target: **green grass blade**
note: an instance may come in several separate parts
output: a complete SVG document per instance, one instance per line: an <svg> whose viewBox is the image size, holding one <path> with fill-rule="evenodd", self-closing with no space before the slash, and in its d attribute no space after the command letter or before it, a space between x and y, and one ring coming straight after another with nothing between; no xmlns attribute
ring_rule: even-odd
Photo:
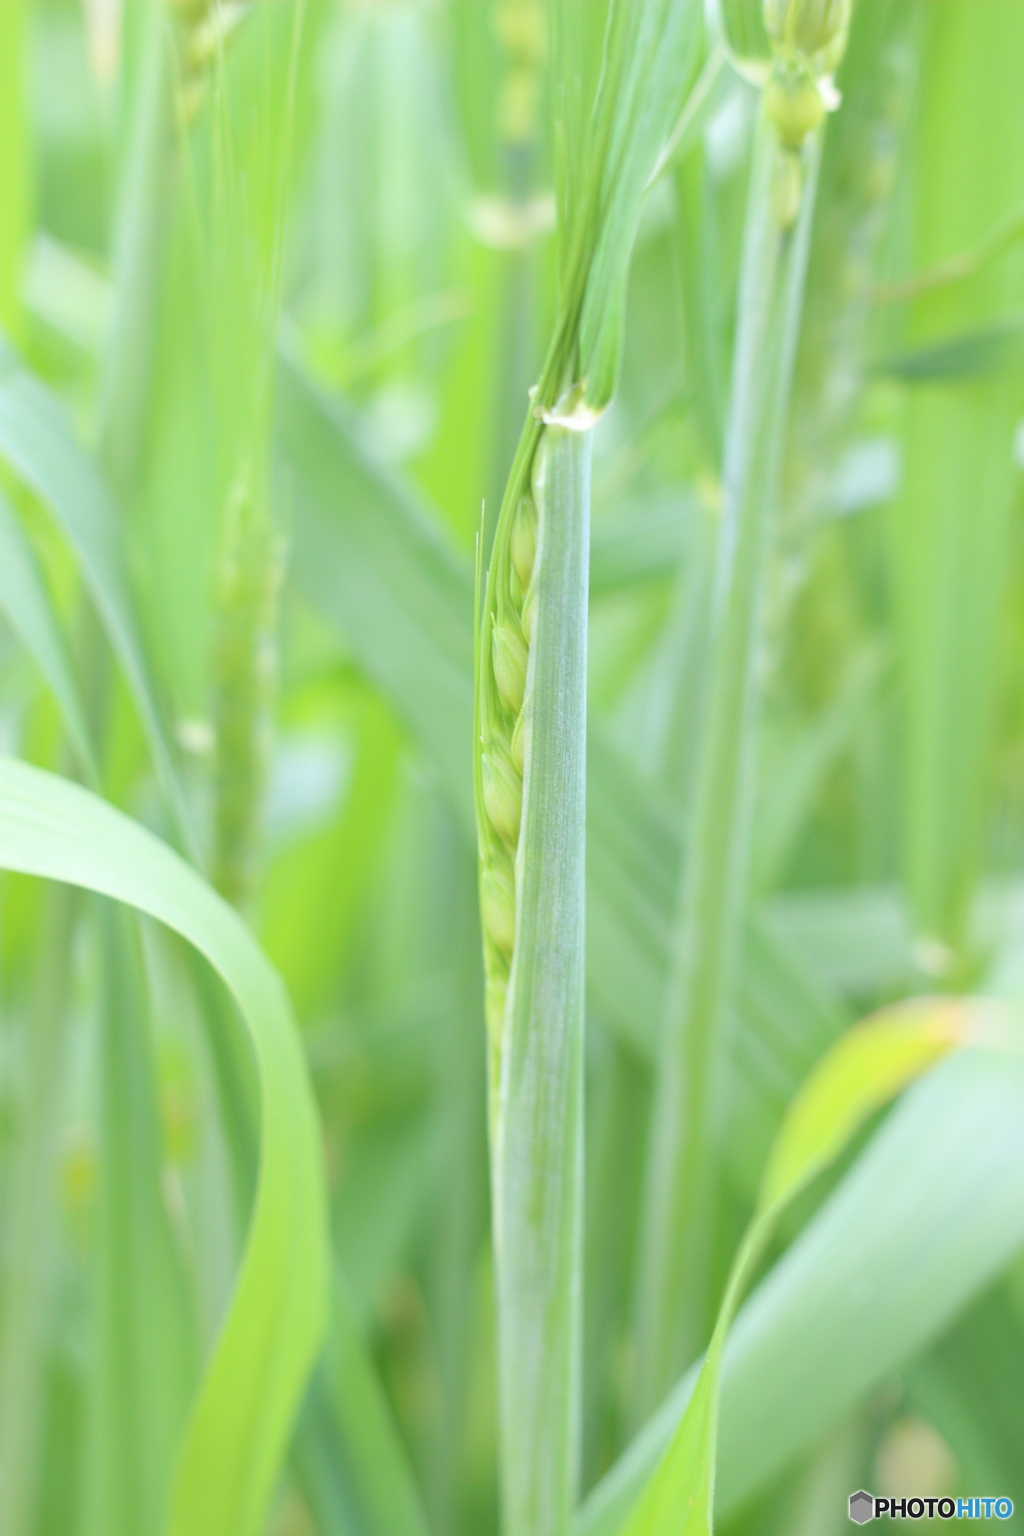
<svg viewBox="0 0 1024 1536"><path fill-rule="evenodd" d="M424 1536L425 1527L418 1492L388 1403L361 1331L349 1286L336 1270L331 1290L330 1323L326 1341L295 1427L290 1461L292 1470L323 1536ZM229 1002L208 969L196 959L195 983L204 1001L205 1022L216 1072L220 1113L230 1152L239 1220L244 1222L254 1187L258 1125L247 1060L240 1059L248 1044L237 1036ZM389 741L394 728L389 719L387 730Z"/></svg>
<svg viewBox="0 0 1024 1536"><path fill-rule="evenodd" d="M11 504L0 490L0 605L13 629L35 661L60 705L69 739L82 772L95 786L97 774L79 682L76 677L62 623L53 606L39 563Z"/></svg>
<svg viewBox="0 0 1024 1536"><path fill-rule="evenodd" d="M472 587L469 570L445 543L406 488L374 461L359 441L356 427L339 406L329 404L292 363L281 364L277 387L279 499L294 517L293 577L312 603L334 621L339 615L365 673L390 699L426 749L467 829L473 826L471 758L472 684Z"/></svg>
<svg viewBox="0 0 1024 1536"><path fill-rule="evenodd" d="M695 398L694 407L709 465L717 475L722 462L727 404L727 350L721 267L723 257L719 213L714 196L706 149L701 142L675 168L674 186L679 205L678 228L681 300L683 313L686 369Z"/></svg>
<svg viewBox="0 0 1024 1536"><path fill-rule="evenodd" d="M141 0L126 18L123 146L113 256L113 306L103 354L100 407L99 457L119 496L130 498L137 488L139 468L146 442L153 380L154 343L159 291L176 184L175 129L168 25L157 0Z"/></svg>
<svg viewBox="0 0 1024 1536"><path fill-rule="evenodd" d="M965 1036L970 1006L930 998L894 1006L846 1033L816 1067L788 1111L768 1161L758 1199L759 1216L779 1210L837 1158L869 1116L882 1107Z"/></svg>
<svg viewBox="0 0 1024 1536"><path fill-rule="evenodd" d="M0 16L0 157L5 167L3 218L0 222L0 325L10 334L17 334L21 324L23 270L31 228L32 178L31 173L30 126L27 105L28 86L27 49L29 10L28 0L9 0Z"/></svg>
<svg viewBox="0 0 1024 1536"><path fill-rule="evenodd" d="M199 1374L198 1324L190 1303L182 1256L173 1232L161 1182L160 1120L138 941L127 914L104 903L99 914L104 962L100 1056L99 1132L99 1188L95 1263L96 1353L91 1389L85 1528L87 1536L159 1536L164 1520L176 1449Z"/></svg>
<svg viewBox="0 0 1024 1536"><path fill-rule="evenodd" d="M732 1413L723 1404L723 1509L735 1504L821 1436L883 1379L945 1327L961 1308L999 1273L1020 1248L1023 1236L1017 1212L1022 1174L1019 1112L1022 1078L1019 1062L992 1053L972 1050L955 1053L910 1090L846 1178L766 1282L742 1329L737 1321L734 1340L746 1368L731 1384ZM763 1454L756 1447L772 1416L774 1396L766 1372L780 1369L787 1352L796 1366L790 1396ZM929 1188L930 1202L921 1203L920 1188ZM822 1358L830 1359L830 1371L820 1372Z"/></svg>
<svg viewBox="0 0 1024 1536"><path fill-rule="evenodd" d="M1024 402L1018 317L1024 291L1024 268L1020 248L1010 250L962 281L921 294L908 312L908 341L923 361L949 369L947 376L919 372L907 403L904 486L892 509L890 532L900 671L905 696L904 870L918 934L937 974L953 977L968 956L969 901L985 845L985 801L991 781L999 676L1000 620L1005 610L1018 473L1013 464L1013 436ZM1024 165L1024 129L1016 119L1000 132L998 157L981 158L996 129L998 103L1024 56L1024 14L986 9L944 9L932 17L925 51L915 159L914 261L924 272L973 243L1019 202Z"/></svg>
<svg viewBox="0 0 1024 1536"><path fill-rule="evenodd" d="M907 1092L857 1162L739 1314L724 1357L717 1508L724 1515L768 1484L954 1318L959 1309L995 1277L1024 1242L1024 1115L1024 1077L1019 1062L987 1051L957 1051ZM582 1509L577 1520L577 1536L615 1536L679 1424L697 1377L696 1367L686 1375ZM919 1199L922 1186L931 1192L927 1203Z"/></svg>
<svg viewBox="0 0 1024 1536"><path fill-rule="evenodd" d="M401 733L392 713L376 694L362 688L353 725L356 735L352 776L337 811L326 825L282 849L267 871L259 933L265 950L284 978L299 1017L314 1014L324 1006L356 939L361 906L394 819Z"/></svg>
<svg viewBox="0 0 1024 1536"><path fill-rule="evenodd" d="M67 1045L69 960L77 910L73 892L60 887L47 904L41 925L29 1015L31 1051L25 1128L10 1153L6 1221L12 1253L0 1294L0 1463L5 1471L0 1486L0 1528L10 1536L26 1536L35 1530L40 1496L49 1324L54 1303L53 1263L57 1225L48 1194L48 1181L59 1144L61 1066Z"/></svg>
<svg viewBox="0 0 1024 1536"><path fill-rule="evenodd" d="M326 1215L316 1116L284 988L239 919L186 864L151 835L87 791L18 762L0 762L0 863L3 867L87 887L144 911L186 937L220 973L237 1000L252 1036L261 1082L261 1153L257 1192L243 1259L233 1297L186 1428L173 1489L168 1536L254 1536L261 1529L299 1397L324 1331L327 1307Z"/></svg>
<svg viewBox="0 0 1024 1536"><path fill-rule="evenodd" d="M785 477L784 527L792 540L803 542L823 513L828 484L856 426L865 391L870 331L878 285L880 257L897 202L898 167L903 156L920 64L921 21L928 5L918 0L874 0L870 5L855 5L848 47L838 80L844 108L832 119L826 138L808 270L803 320L798 350Z"/></svg>
<svg viewBox="0 0 1024 1536"><path fill-rule="evenodd" d="M188 852L196 858L198 845L160 705L158 692L137 625L117 510L95 464L75 440L61 406L41 383L6 350L0 357L0 453L52 513L80 563L83 576L129 684L177 832Z"/></svg>
<svg viewBox="0 0 1024 1536"><path fill-rule="evenodd" d="M942 1435L954 1455L963 1487L1000 1485L1015 1503L1024 1496L1024 1440L1015 1385L1024 1370L1024 1335L1012 1280L989 1291L921 1360L912 1364L907 1373L908 1404Z"/></svg>
<svg viewBox="0 0 1024 1536"><path fill-rule="evenodd" d="M622 1536L709 1536L712 1531L719 1383L725 1328L717 1328L677 1430L664 1459L640 1497L638 1505L622 1528Z"/></svg>
<svg viewBox="0 0 1024 1536"><path fill-rule="evenodd" d="M406 1453L397 1434L375 1370L363 1344L352 1301L343 1282L336 1277L332 1292L332 1321L325 1357L311 1383L310 1395L301 1419L293 1455L300 1482L326 1536L428 1536L428 1526Z"/></svg>
<svg viewBox="0 0 1024 1536"><path fill-rule="evenodd" d="M754 1217L736 1253L706 1358L670 1446L624 1526L621 1536L711 1536L714 1523L714 1498L721 1363L729 1330L743 1291L785 1207L818 1174L835 1161L870 1114L887 1103L965 1035L968 1020L964 1009L930 998L888 1011L845 1034L813 1071L788 1110L768 1161Z"/></svg>

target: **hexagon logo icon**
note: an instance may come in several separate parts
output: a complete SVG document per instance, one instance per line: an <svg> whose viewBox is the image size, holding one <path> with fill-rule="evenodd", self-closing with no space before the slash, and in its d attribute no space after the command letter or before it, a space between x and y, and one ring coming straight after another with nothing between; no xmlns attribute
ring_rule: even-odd
<svg viewBox="0 0 1024 1536"><path fill-rule="evenodd" d="M872 1495L866 1491L860 1490L849 1497L849 1519L858 1524L863 1524L874 1519L874 1500Z"/></svg>

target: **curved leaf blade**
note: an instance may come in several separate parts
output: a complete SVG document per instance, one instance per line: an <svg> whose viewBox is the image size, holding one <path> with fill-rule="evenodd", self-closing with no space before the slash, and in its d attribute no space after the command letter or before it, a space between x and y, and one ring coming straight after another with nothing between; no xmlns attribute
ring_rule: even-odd
<svg viewBox="0 0 1024 1536"><path fill-rule="evenodd" d="M970 1016L970 1006L959 999L938 997L914 1000L879 1013L846 1032L816 1066L788 1110L771 1153L760 1191L758 1207L761 1214L778 1211L839 1156L871 1114L884 1106L964 1037Z"/></svg>
<svg viewBox="0 0 1024 1536"><path fill-rule="evenodd" d="M950 998L926 998L895 1006L849 1030L825 1055L798 1093L784 1119L770 1155L755 1215L736 1254L707 1356L668 1449L623 1528L623 1536L712 1536L721 1364L727 1334L746 1283L773 1232L778 1216L800 1191L839 1156L871 1113L883 1106L963 1038L970 1015L968 1003Z"/></svg>
<svg viewBox="0 0 1024 1536"><path fill-rule="evenodd" d="M1024 1068L1005 1054L973 1049L954 1052L908 1091L841 1183L742 1309L723 1359L718 1509L726 1513L756 1493L813 1445L869 1392L946 1326L966 1303L998 1274L1024 1241ZM668 1446L693 1395L698 1369L689 1370L578 1513L575 1536L615 1536Z"/></svg>
<svg viewBox="0 0 1024 1536"><path fill-rule="evenodd" d="M0 865L8 869L81 886L138 908L184 936L207 958L233 993L249 1028L261 1081L261 1162L253 1211L235 1291L186 1428L171 1500L168 1536L255 1536L265 1513L300 1396L326 1327L328 1284L326 1203L315 1111L299 1042L283 985L239 918L184 861L147 831L91 793L63 779L10 759L0 759Z"/></svg>
<svg viewBox="0 0 1024 1536"><path fill-rule="evenodd" d="M816 1442L875 1387L948 1325L961 1308L999 1273L1024 1243L1024 1072L1019 1062L1001 1053L971 1049L952 1052L906 1094L819 1213L766 1278L735 1326L725 1370L721 1451L721 1510L734 1508Z"/></svg>

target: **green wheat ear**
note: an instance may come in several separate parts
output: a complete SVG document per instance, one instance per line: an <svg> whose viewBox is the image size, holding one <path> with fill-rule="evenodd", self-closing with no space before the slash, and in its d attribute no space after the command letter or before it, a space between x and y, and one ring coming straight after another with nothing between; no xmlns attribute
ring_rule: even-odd
<svg viewBox="0 0 1024 1536"><path fill-rule="evenodd" d="M487 1023L493 1046L499 1043L514 946L515 928L515 859L518 846L530 742L529 653L542 548L544 447L542 438L534 458L531 491L520 498L511 516L499 520L487 587L487 608L482 619L479 713L479 784L481 859L481 904L487 984Z"/></svg>

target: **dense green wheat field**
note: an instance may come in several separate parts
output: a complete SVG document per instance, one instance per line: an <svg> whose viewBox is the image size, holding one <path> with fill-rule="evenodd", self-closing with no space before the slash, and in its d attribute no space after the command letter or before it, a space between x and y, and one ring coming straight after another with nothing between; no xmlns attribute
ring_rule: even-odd
<svg viewBox="0 0 1024 1536"><path fill-rule="evenodd" d="M1024 328L1024 5L1018 0L193 0L0 0L0 1533L4 1536L711 1536L841 1536L855 1490L890 1499L1024 1498Z"/></svg>

